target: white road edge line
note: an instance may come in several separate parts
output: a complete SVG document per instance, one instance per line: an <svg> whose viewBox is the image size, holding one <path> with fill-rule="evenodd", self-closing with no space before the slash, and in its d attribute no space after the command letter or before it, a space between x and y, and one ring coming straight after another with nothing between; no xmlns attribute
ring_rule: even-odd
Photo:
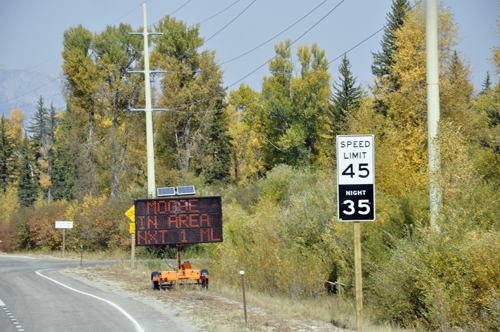
<svg viewBox="0 0 500 332"><path fill-rule="evenodd" d="M3 254L1 255L0 256L0 257L15 258L34 259L33 260L38 258L33 257L18 255L9 255Z"/></svg>
<svg viewBox="0 0 500 332"><path fill-rule="evenodd" d="M44 270L38 270L40 271L36 271L36 274L64 287L76 292L102 301L114 307L118 310L131 321L135 328L137 332L145 332L144 330L134 318L123 309L114 303L110 301L94 295L78 290L64 284L53 279L42 274L41 275L41 271L46 271Z"/></svg>
<svg viewBox="0 0 500 332"><path fill-rule="evenodd" d="M3 302L2 302L1 298L0 301L0 307L4 307L7 305Z"/></svg>

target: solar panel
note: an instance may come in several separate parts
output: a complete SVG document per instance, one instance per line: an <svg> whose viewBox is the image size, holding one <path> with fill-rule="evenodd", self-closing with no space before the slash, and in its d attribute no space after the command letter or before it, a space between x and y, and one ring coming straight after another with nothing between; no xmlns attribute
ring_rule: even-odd
<svg viewBox="0 0 500 332"><path fill-rule="evenodd" d="M194 186L183 186L181 187L177 187L177 195L188 195L195 194L195 190Z"/></svg>
<svg viewBox="0 0 500 332"><path fill-rule="evenodd" d="M175 187L168 187L164 188L157 188L157 195L158 197L165 196L171 196L175 195Z"/></svg>

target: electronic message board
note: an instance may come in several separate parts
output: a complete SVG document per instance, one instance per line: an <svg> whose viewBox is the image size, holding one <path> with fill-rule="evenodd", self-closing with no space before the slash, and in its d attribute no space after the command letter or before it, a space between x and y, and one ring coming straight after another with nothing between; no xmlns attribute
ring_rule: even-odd
<svg viewBox="0 0 500 332"><path fill-rule="evenodd" d="M223 242L222 225L222 219L221 196L214 197L168 197L160 199L147 199L135 200L136 240L136 245L140 246L149 245L180 244L205 243L208 242Z"/></svg>

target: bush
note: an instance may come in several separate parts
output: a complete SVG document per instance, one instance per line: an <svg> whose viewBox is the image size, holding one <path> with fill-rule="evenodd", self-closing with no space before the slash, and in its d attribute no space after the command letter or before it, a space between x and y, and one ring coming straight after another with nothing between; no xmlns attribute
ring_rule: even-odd
<svg viewBox="0 0 500 332"><path fill-rule="evenodd" d="M260 183L262 190L257 198L258 203L252 209L244 208L238 203L243 201L235 197L224 204L224 242L213 246L211 252L213 270L217 278L233 284L239 282L239 269L245 268L249 287L272 294L276 292L296 297L302 296L315 297L322 295L325 289L325 280L332 276L332 272L339 273L345 272L346 253L350 251L351 239L347 245L342 237L345 233L346 225L333 221L336 203L333 194L337 189L330 173L311 170L302 170L283 165L271 170Z"/></svg>
<svg viewBox="0 0 500 332"><path fill-rule="evenodd" d="M70 203L62 202L44 203L34 207L22 207L13 214L9 222L12 230L11 247L15 250L61 250L63 241L62 236L62 230L55 228L55 221L60 220L74 221L73 228L66 230L66 245L68 249L79 250L82 245L88 250L129 249L131 244L127 217L123 214L133 203L128 199L121 200L115 199L94 198L88 195L82 202L74 201Z"/></svg>
<svg viewBox="0 0 500 332"><path fill-rule="evenodd" d="M476 326L482 330L498 330L495 316L490 315L497 304L494 297L500 290L500 232L479 233L475 232L463 233L457 228L439 231L423 229L411 239L401 240L390 259L373 275L374 292L373 303L379 320L397 322L404 326L422 326L426 328L446 330L456 327Z"/></svg>

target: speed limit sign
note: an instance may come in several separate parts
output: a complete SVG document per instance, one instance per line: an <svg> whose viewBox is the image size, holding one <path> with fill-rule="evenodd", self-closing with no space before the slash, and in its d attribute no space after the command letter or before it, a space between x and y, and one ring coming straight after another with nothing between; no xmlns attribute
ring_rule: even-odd
<svg viewBox="0 0 500 332"><path fill-rule="evenodd" d="M375 220L375 197L374 184L375 180L374 167L374 139L373 135L339 135L336 137L337 149L337 173L338 195L338 217L339 221L371 221Z"/></svg>

